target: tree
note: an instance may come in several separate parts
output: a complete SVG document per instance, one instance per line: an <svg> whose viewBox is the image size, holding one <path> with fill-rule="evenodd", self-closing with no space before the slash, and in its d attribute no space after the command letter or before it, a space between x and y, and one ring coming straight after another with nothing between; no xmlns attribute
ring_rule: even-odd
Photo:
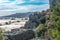
<svg viewBox="0 0 60 40"><path fill-rule="evenodd" d="M52 11L50 16L52 17L50 17L52 21L52 25L54 26L54 29L48 29L48 34L50 34L51 35L53 39L51 40L60 40L60 1L59 0L55 0L56 3L54 7L51 8Z"/></svg>

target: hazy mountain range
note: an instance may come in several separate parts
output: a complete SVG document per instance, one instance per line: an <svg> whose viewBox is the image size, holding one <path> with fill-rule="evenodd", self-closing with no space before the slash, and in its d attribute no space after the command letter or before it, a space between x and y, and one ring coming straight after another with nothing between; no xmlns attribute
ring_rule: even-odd
<svg viewBox="0 0 60 40"><path fill-rule="evenodd" d="M32 12L28 12L26 13L17 13L5 16L0 17L1 18L12 17L16 18L17 17L18 18L29 17L30 14L32 14Z"/></svg>

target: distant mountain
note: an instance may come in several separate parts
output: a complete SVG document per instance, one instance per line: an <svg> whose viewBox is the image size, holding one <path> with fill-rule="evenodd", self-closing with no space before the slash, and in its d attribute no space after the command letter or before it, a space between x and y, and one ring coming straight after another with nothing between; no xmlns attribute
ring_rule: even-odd
<svg viewBox="0 0 60 40"><path fill-rule="evenodd" d="M29 17L30 14L32 14L32 12L29 12L25 13L18 13L5 16L1 17L3 18L10 17L16 17L14 18L18 17L17 18Z"/></svg>

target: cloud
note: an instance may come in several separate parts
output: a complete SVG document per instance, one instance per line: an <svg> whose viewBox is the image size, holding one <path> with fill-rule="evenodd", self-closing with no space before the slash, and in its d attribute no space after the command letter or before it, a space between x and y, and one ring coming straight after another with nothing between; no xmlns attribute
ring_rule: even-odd
<svg viewBox="0 0 60 40"><path fill-rule="evenodd" d="M47 0L22 0L25 1L21 4L22 3L17 3L17 6L26 5L37 5L48 4L50 2Z"/></svg>
<svg viewBox="0 0 60 40"><path fill-rule="evenodd" d="M4 15L8 14L8 15L13 13L20 12L27 12L40 11L45 10L49 8L49 3L48 5L49 1L47 0L0 0L0 13L1 11L0 15L1 15L5 14ZM13 11L13 12L12 13L12 11Z"/></svg>
<svg viewBox="0 0 60 40"><path fill-rule="evenodd" d="M49 9L49 5L48 4L44 4L44 5L37 5L37 6L36 5L26 5L26 6L19 6L19 7L17 7L17 12L22 12L23 11L23 12L35 12L35 11L42 11L43 10ZM19 10L19 9L21 9ZM19 8L20 7L20 8Z"/></svg>
<svg viewBox="0 0 60 40"><path fill-rule="evenodd" d="M9 11L8 9L8 11L6 10L0 10L0 16L10 15L16 13L12 10Z"/></svg>
<svg viewBox="0 0 60 40"><path fill-rule="evenodd" d="M36 11L40 11L45 10L49 8L49 4L45 4L43 5L39 5L35 6L37 5L32 5L20 6L15 6L17 5L11 6L7 6L3 8L2 6L0 9L1 10L8 10L6 11L10 10L9 11L11 10L19 12L19 11L22 12L27 12Z"/></svg>
<svg viewBox="0 0 60 40"><path fill-rule="evenodd" d="M22 6L23 7L27 5L37 5L35 6L40 5L47 4L49 2L46 0L0 0L0 8L1 10L10 9L14 9L15 6Z"/></svg>
<svg viewBox="0 0 60 40"><path fill-rule="evenodd" d="M25 4L29 5L33 5L31 4L36 5L34 4L38 5L39 3L39 5L43 4L48 3L48 0L0 0L0 5L8 6L9 5L14 5L19 4L20 6L23 5L27 5Z"/></svg>

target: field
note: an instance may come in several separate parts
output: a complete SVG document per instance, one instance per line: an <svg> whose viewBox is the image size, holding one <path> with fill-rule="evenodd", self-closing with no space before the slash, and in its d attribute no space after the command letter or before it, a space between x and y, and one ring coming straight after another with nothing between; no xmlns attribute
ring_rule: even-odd
<svg viewBox="0 0 60 40"><path fill-rule="evenodd" d="M25 18L16 18L15 20L7 19L0 19L0 28L4 29L4 31L11 31L13 29L24 27L25 23L29 20L25 20Z"/></svg>

